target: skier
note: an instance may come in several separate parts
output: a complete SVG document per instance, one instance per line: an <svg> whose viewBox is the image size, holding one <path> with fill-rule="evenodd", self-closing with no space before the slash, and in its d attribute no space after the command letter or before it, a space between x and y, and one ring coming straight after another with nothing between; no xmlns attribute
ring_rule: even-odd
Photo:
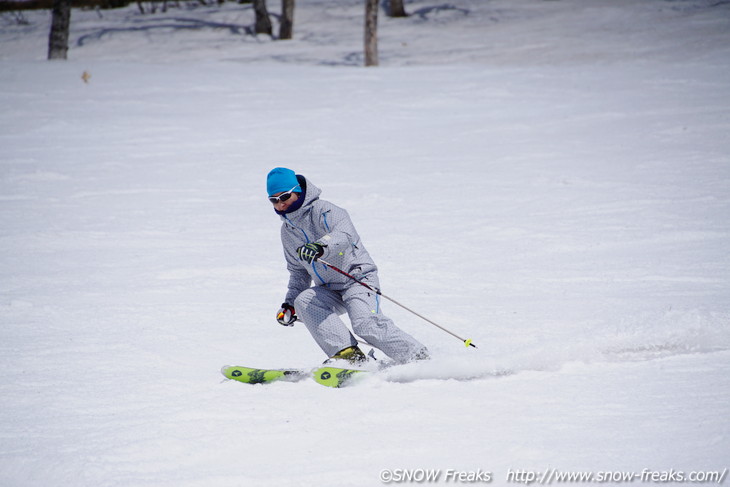
<svg viewBox="0 0 730 487"><path fill-rule="evenodd" d="M366 362L367 358L359 347L356 339L340 318L341 314L348 313L353 331L369 344L379 349L398 364L428 358L429 352L425 346L397 326L381 312L379 295L319 262L320 258L342 269L375 289L379 288L377 267L364 247L347 211L319 197L322 191L310 181L290 169L278 167L269 172L267 179L267 193L276 213L282 218L281 238L289 274L288 291L276 319L283 326L292 326L298 318L303 322L319 346L330 359L342 359L354 363Z"/></svg>

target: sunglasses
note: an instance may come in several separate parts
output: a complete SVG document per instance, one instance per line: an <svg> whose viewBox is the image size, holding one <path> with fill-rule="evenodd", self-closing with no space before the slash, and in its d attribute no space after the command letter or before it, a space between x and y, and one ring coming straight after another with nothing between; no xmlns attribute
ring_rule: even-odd
<svg viewBox="0 0 730 487"><path fill-rule="evenodd" d="M298 185L294 187L291 190L284 192L278 196L271 196L268 198L269 200L272 204L276 204L280 202L284 202L288 200L292 195L294 191L298 186Z"/></svg>

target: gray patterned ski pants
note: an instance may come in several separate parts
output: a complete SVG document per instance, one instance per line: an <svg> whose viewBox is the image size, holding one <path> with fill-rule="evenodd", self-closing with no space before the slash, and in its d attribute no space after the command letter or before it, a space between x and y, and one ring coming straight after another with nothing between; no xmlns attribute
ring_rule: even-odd
<svg viewBox="0 0 730 487"><path fill-rule="evenodd" d="M413 360L420 353L426 352L426 347L410 335L396 326L394 322L379 311L380 296L364 287L356 284L338 292L322 286L311 287L299 294L294 304L298 317L307 327L312 336L329 358L341 350L358 344L356 339L338 315L348 313L353 332L369 344L379 349L396 362L403 363Z"/></svg>

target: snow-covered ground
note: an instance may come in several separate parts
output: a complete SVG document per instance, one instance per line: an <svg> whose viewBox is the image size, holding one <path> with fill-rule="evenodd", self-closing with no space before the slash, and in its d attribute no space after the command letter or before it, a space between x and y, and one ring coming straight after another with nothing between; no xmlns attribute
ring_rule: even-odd
<svg viewBox="0 0 730 487"><path fill-rule="evenodd" d="M651 475L717 471L730 467L730 41L730 3L716 0L499 0L407 1L408 19L380 18L380 68L362 68L362 0L298 1L293 42L246 35L254 19L249 5L171 9L166 14L140 15L136 6L114 11L73 11L69 61L46 62L48 12L25 12L23 25L4 14L0 22L0 486L376 486L408 469L440 469L439 485L469 483L446 477L449 468L498 485L536 480L532 472L638 473L634 484L652 484ZM279 222L265 196L265 173L279 165L292 167L324 189L323 197L348 209L378 266L384 292L479 345L475 350L386 301L385 312L432 349L434 360L392 369L339 391L310 381L256 386L221 381L220 366L310 367L324 358L302 325L284 329L273 320L288 281L278 238Z"/></svg>

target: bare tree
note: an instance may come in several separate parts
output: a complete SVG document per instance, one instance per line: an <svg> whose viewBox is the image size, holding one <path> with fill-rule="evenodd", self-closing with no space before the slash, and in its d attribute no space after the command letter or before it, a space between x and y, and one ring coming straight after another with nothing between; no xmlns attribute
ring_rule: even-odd
<svg viewBox="0 0 730 487"><path fill-rule="evenodd" d="M266 5L266 0L253 0L253 5L255 13L255 30L256 34L264 34L273 35L272 26Z"/></svg>
<svg viewBox="0 0 730 487"><path fill-rule="evenodd" d="M389 13L390 17L406 17L409 15L405 11L404 4L404 0L389 0L389 7L390 12Z"/></svg>
<svg viewBox="0 0 730 487"><path fill-rule="evenodd" d="M54 0L52 11L52 19L51 28L49 36L48 60L59 59L67 59L68 44L71 8L70 0Z"/></svg>
<svg viewBox="0 0 730 487"><path fill-rule="evenodd" d="M365 25L364 40L365 62L365 66L378 66L377 23L378 0L365 0Z"/></svg>
<svg viewBox="0 0 730 487"><path fill-rule="evenodd" d="M295 0L282 0L282 13L280 26L279 39L292 39L293 35L293 19L295 3Z"/></svg>

